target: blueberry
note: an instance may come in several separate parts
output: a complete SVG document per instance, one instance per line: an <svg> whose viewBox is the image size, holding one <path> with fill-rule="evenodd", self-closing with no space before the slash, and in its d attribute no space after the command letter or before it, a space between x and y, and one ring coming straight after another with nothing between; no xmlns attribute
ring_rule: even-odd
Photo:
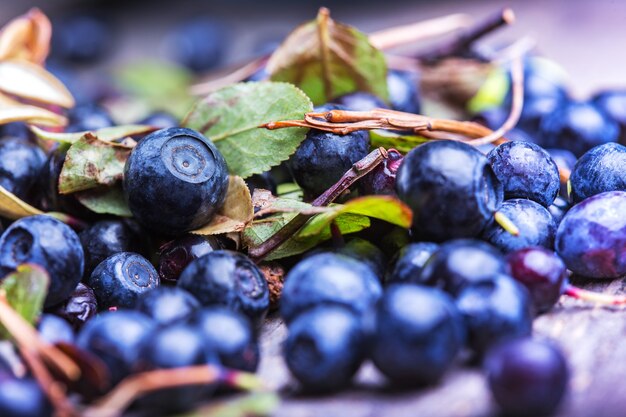
<svg viewBox="0 0 626 417"><path fill-rule="evenodd" d="M396 254L391 271L386 278L386 284L397 283L419 282L422 270L428 260L440 246L431 242L420 242L418 243L412 243L405 246Z"/></svg>
<svg viewBox="0 0 626 417"><path fill-rule="evenodd" d="M139 356L139 348L144 338L149 337L155 325L153 321L143 314L133 311L116 311L114 312L105 312L87 323L80 332L77 341L77 346L98 357L106 366L109 372L111 385L115 385L125 377L131 374Z"/></svg>
<svg viewBox="0 0 626 417"><path fill-rule="evenodd" d="M614 142L618 140L619 129L618 124L591 102L571 102L560 107L543 119L541 126L545 144L547 148L562 148L570 151L579 157L595 146L610 142Z"/></svg>
<svg viewBox="0 0 626 417"><path fill-rule="evenodd" d="M160 369L172 369L206 364L219 365L217 356L195 327L185 324L175 324L169 326L155 329L149 333L140 345L134 370L142 372ZM216 388L216 384L205 384L201 385L191 385L159 390L151 393L141 398L138 403L139 407L169 412L180 411L192 408L199 401L210 396Z"/></svg>
<svg viewBox="0 0 626 417"><path fill-rule="evenodd" d="M210 307L198 311L192 318L190 322L202 336L206 344L218 355L220 363L225 367L250 372L256 372L260 358L259 346L253 325L246 316L223 307Z"/></svg>
<svg viewBox="0 0 626 417"><path fill-rule="evenodd" d="M52 217L45 215L37 215L35 216L25 217L14 222L0 237L0 276L4 276L13 271L19 265L25 263L33 263L39 265L47 271L50 276L50 284L45 303L46 308L64 300L72 293L82 276L84 268L84 253L78 237L70 227Z"/></svg>
<svg viewBox="0 0 626 417"><path fill-rule="evenodd" d="M102 58L109 50L111 46L112 33L105 21L94 15L71 15L62 19L55 25L51 42L52 56L67 61L75 63L92 63Z"/></svg>
<svg viewBox="0 0 626 417"><path fill-rule="evenodd" d="M565 265L555 252L546 249L541 247L531 247L512 252L507 256L507 260L512 277L526 287L531 296L535 310L540 313L548 311L559 299L567 282L568 274Z"/></svg>
<svg viewBox="0 0 626 417"><path fill-rule="evenodd" d="M214 20L203 17L199 17L192 20L186 21L171 32L168 39L168 47L169 53L175 61L195 72L203 72L214 68L221 63L226 49L226 28L221 24Z"/></svg>
<svg viewBox="0 0 626 417"><path fill-rule="evenodd" d="M600 193L608 191L626 191L626 146L615 143L607 143L593 148L587 152L579 159L571 173L570 179L571 187L571 198L575 204L587 198Z"/></svg>
<svg viewBox="0 0 626 417"><path fill-rule="evenodd" d="M199 227L209 222L223 204L228 185L228 172L225 160L214 145L202 135L190 129L182 128L161 129L147 136L135 147L126 163L124 173L124 191L131 211L138 221L151 230L168 235L176 235Z"/></svg>
<svg viewBox="0 0 626 417"><path fill-rule="evenodd" d="M503 198L502 185L494 174L485 156L472 146L454 141L441 140L424 144L410 151L405 157L397 173L396 186L399 198L413 210L413 223L412 230L416 239L423 240L431 240L437 242L460 237L476 237L493 218L493 214Z"/></svg>
<svg viewBox="0 0 626 417"><path fill-rule="evenodd" d="M483 231L483 238L506 253L516 250L531 246L542 246L548 248L552 248L554 243L554 238L556 230L556 223L553 217L547 209L541 205L531 200L521 199L512 199L504 202L498 210L514 223L519 230L519 235L514 235L503 229L500 225L495 222L491 224Z"/></svg>
<svg viewBox="0 0 626 417"><path fill-rule="evenodd" d="M188 292L180 288L174 287L165 287L161 286L146 292L140 295L135 305L135 309L145 314L150 317L160 326L165 326L188 319L200 308L200 304L197 299Z"/></svg>
<svg viewBox="0 0 626 417"><path fill-rule="evenodd" d="M458 293L463 287L471 283L487 280L497 274L505 274L509 272L504 256L494 247L484 242L471 239L459 239L443 243L424 265L418 282L414 277L413 282L436 286L454 295Z"/></svg>
<svg viewBox="0 0 626 417"><path fill-rule="evenodd" d="M492 346L507 339L530 335L532 328L533 313L531 297L525 287L507 275L495 275L489 279L469 284L461 290L456 299L456 304L464 319L468 333L468 344L474 352L481 356Z"/></svg>
<svg viewBox="0 0 626 417"><path fill-rule="evenodd" d="M566 391L569 377L569 371L565 358L559 349L551 343L525 338L509 341L490 350L485 359L484 368L492 395L502 412L509 416L542 416L554 414Z"/></svg>
<svg viewBox="0 0 626 417"><path fill-rule="evenodd" d="M16 379L4 376L0 376L0 415L4 417L52 417L53 413L53 408L45 394L35 380L27 379Z"/></svg>
<svg viewBox="0 0 626 417"><path fill-rule="evenodd" d="M354 111L369 111L378 108L388 108L388 106L378 97L370 93L359 91L340 96L333 99L332 102L343 107L347 110Z"/></svg>
<svg viewBox="0 0 626 417"><path fill-rule="evenodd" d="M380 298L382 291L381 285L377 276L366 264L349 257L328 253L321 253L307 258L299 262L286 276L280 302L280 313L284 320L289 323L305 310L323 304L338 304L349 308L359 315L366 313Z"/></svg>
<svg viewBox="0 0 626 417"><path fill-rule="evenodd" d="M348 386L365 357L365 334L362 327L362 323L358 316L348 309L338 306L320 306L303 313L296 318L289 327L289 332L284 347L284 357L288 368L306 391L317 392L330 392L337 391Z"/></svg>
<svg viewBox="0 0 626 417"><path fill-rule="evenodd" d="M367 240L360 238L350 238L344 246L336 250L336 253L353 258L369 266L372 270L379 278L382 282L384 275L387 262L386 255L378 247Z"/></svg>
<svg viewBox="0 0 626 417"><path fill-rule="evenodd" d="M570 207L569 203L562 197L560 196L555 199L552 205L548 207L548 210L554 219L555 223L558 227L563 217L567 211Z"/></svg>
<svg viewBox="0 0 626 417"><path fill-rule="evenodd" d="M220 250L211 252L192 261L182 272L177 285L193 294L203 306L222 305L247 315L256 325L263 320L269 309L269 292L266 280L259 268L246 256L240 253L226 250Z"/></svg>
<svg viewBox="0 0 626 417"><path fill-rule="evenodd" d="M619 142L626 145L626 90L608 90L606 91L602 91L593 96L593 102L614 120L619 124L620 129Z"/></svg>
<svg viewBox="0 0 626 417"><path fill-rule="evenodd" d="M362 195L386 195L397 196L395 187L397 171L402 163L403 157L398 151L392 149L388 151L388 158L376 167L359 181L359 190Z"/></svg>
<svg viewBox="0 0 626 417"><path fill-rule="evenodd" d="M389 93L389 99L391 106L394 110L417 114L420 113L420 101L418 89L419 81L417 74L409 71L393 70L389 70L387 76L387 82Z"/></svg>
<svg viewBox="0 0 626 417"><path fill-rule="evenodd" d="M161 279L175 282L179 277L184 268L192 261L214 250L223 249L223 246L217 238L210 236L201 236L188 234L168 242L159 249L159 256L158 271Z"/></svg>
<svg viewBox="0 0 626 417"><path fill-rule="evenodd" d="M463 345L463 333L462 320L451 299L444 293L437 289L408 284L394 284L387 289L376 309L375 329L372 340L371 358L378 369L392 382L399 385L422 385L436 383L450 367Z"/></svg>
<svg viewBox="0 0 626 417"><path fill-rule="evenodd" d="M32 139L33 135L27 124L23 122L10 122L12 123L7 123L0 126L0 138L4 139L9 138L14 138L21 139L27 141Z"/></svg>
<svg viewBox="0 0 626 417"><path fill-rule="evenodd" d="M339 135L314 129L312 128L289 161L289 166L296 182L304 190L306 197L315 198L321 194L337 182L352 165L367 155L369 151L370 141L367 132L359 131L344 135Z"/></svg>
<svg viewBox="0 0 626 417"><path fill-rule="evenodd" d="M39 147L25 140L16 138L7 138L0 141L0 186L22 199L27 199L32 187L36 184L39 174L45 163L46 156Z"/></svg>
<svg viewBox="0 0 626 417"><path fill-rule="evenodd" d="M46 342L53 344L60 342L71 344L74 342L74 333L72 328L67 321L57 316L50 314L43 314L39 320L38 329L40 336Z"/></svg>
<svg viewBox="0 0 626 417"><path fill-rule="evenodd" d="M571 173L577 161L576 156L572 152L562 149L547 149L547 150L556 164L559 170L559 175L562 171ZM561 182L559 195L563 198L568 201L570 197L566 181Z"/></svg>
<svg viewBox="0 0 626 417"><path fill-rule="evenodd" d="M158 274L150 262L140 255L130 252L120 252L108 257L97 266L89 277L86 282L93 290L98 301L98 305L101 310L113 307L122 308L134 308L139 296L153 289L159 285L160 281Z"/></svg>
<svg viewBox="0 0 626 417"><path fill-rule="evenodd" d="M256 174L246 178L245 182L249 189L251 196L256 188L268 190L274 195L278 194L277 193L277 187L276 182L273 177L271 172L267 171L260 174Z"/></svg>
<svg viewBox="0 0 626 417"><path fill-rule="evenodd" d="M79 329L88 321L95 317L98 310L97 301L93 290L80 282L67 299L60 304L52 308L53 313L63 318L73 325L74 329Z"/></svg>
<svg viewBox="0 0 626 417"><path fill-rule="evenodd" d="M66 129L67 132L72 132L93 131L113 126L114 123L108 111L102 107L94 103L86 103L75 106L68 113L68 125Z"/></svg>
<svg viewBox="0 0 626 417"><path fill-rule="evenodd" d="M563 218L557 230L555 242L555 249L566 265L573 273L590 278L617 278L626 274L626 219L624 215L626 211L626 192L620 191L613 191L595 195L572 207Z"/></svg>
<svg viewBox="0 0 626 417"><path fill-rule="evenodd" d="M179 121L176 117L169 113L164 111L158 111L150 114L143 119L138 122L138 124L154 126L161 129L179 127Z"/></svg>
<svg viewBox="0 0 626 417"><path fill-rule="evenodd" d="M89 276L94 269L104 260L108 257L116 253L123 252L137 252L141 249L140 238L137 230L135 230L129 222L124 220L103 220L93 224L79 234L85 255L85 276Z"/></svg>
<svg viewBox="0 0 626 417"><path fill-rule="evenodd" d="M515 198L526 198L537 202L547 207L552 204L558 193L560 184L558 167L547 151L532 143L515 141L510 141L500 145L490 152L487 157L496 176L503 186L504 198L508 199Z"/></svg>

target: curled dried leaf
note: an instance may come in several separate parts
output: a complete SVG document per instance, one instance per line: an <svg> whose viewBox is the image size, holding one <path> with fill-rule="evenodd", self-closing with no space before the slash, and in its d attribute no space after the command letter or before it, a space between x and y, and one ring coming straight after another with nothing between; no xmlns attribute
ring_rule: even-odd
<svg viewBox="0 0 626 417"><path fill-rule="evenodd" d="M43 108L21 103L1 94L0 95L0 124L4 124L14 122L22 122L44 126L55 127L67 125L67 119L63 116Z"/></svg>
<svg viewBox="0 0 626 417"><path fill-rule="evenodd" d="M52 27L50 21L45 14L35 7L27 13L12 20L6 24L0 33L0 60L15 59L22 59L37 64L43 64L49 52L50 42L52 31Z"/></svg>

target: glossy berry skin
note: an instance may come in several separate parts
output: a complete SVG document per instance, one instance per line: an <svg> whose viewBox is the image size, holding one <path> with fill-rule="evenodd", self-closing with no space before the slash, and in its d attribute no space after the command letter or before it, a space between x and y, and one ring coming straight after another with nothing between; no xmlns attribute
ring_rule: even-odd
<svg viewBox="0 0 626 417"><path fill-rule="evenodd" d="M40 171L44 165L46 157L42 150L37 146L29 142L22 139L12 138L7 138L0 141L0 186L22 199L26 199L32 187L36 184Z"/></svg>
<svg viewBox="0 0 626 417"><path fill-rule="evenodd" d="M417 243L411 243L403 247L396 255L392 268L385 281L386 284L397 283L401 283L420 282L421 273L424 266L433 253L439 249L439 245L431 242L421 242Z"/></svg>
<svg viewBox="0 0 626 417"><path fill-rule="evenodd" d="M595 195L572 207L563 218L557 230L555 242L556 251L571 271L580 276L591 278L617 278L626 274L626 222L626 192L620 191L613 191Z"/></svg>
<svg viewBox="0 0 626 417"><path fill-rule="evenodd" d="M114 311L101 314L86 324L81 331L77 339L77 346L98 357L106 366L109 371L111 385L115 385L125 377L131 374L139 354L139 348L144 338L150 335L156 324L148 317L141 313L133 311Z"/></svg>
<svg viewBox="0 0 626 417"><path fill-rule="evenodd" d="M214 145L202 135L190 129L182 128L161 129L147 136L135 147L126 163L124 173L124 192L131 211L137 220L150 230L167 235L177 235L208 223L223 204L228 185L228 171L225 160Z"/></svg>
<svg viewBox="0 0 626 417"><path fill-rule="evenodd" d="M139 252L141 245L138 230L134 230L129 223L123 220L102 220L93 224L78 234L85 254L85 275L89 276L94 269L103 261L108 257L116 253L123 252Z"/></svg>
<svg viewBox="0 0 626 417"><path fill-rule="evenodd" d="M37 215L22 218L14 222L0 237L0 276L4 277L19 265L25 263L31 263L39 265L47 271L50 277L50 284L45 303L47 307L60 303L70 295L82 277L84 268L84 253L78 237L70 227L58 220L46 215Z"/></svg>
<svg viewBox="0 0 626 417"><path fill-rule="evenodd" d="M308 197L314 198L320 195L334 184L351 168L353 164L368 155L370 142L367 132L359 131L344 135L339 135L314 129L312 128L289 161L289 167L296 182L305 192Z"/></svg>
<svg viewBox="0 0 626 417"><path fill-rule="evenodd" d="M396 284L389 287L377 306L374 332L372 338L371 358L376 366L393 384L407 386L431 384L436 383L451 366L453 361L463 346L464 334L462 319L449 296L437 289L407 284Z"/></svg>
<svg viewBox="0 0 626 417"><path fill-rule="evenodd" d="M377 276L382 281L387 263L387 258L383 251L369 241L361 238L352 238L342 247L336 250L336 253L350 257L368 265Z"/></svg>
<svg viewBox="0 0 626 417"><path fill-rule="evenodd" d="M565 265L556 253L545 248L539 247L531 247L515 251L507 255L507 260L511 275L515 280L521 283L526 287L530 294L532 299L535 311L539 313L548 311L559 299L568 280L568 274Z"/></svg>
<svg viewBox="0 0 626 417"><path fill-rule="evenodd" d="M396 110L415 114L420 113L420 104L418 88L419 82L417 74L409 71L393 70L389 70L387 74L387 82L389 94L389 101L393 109Z"/></svg>
<svg viewBox="0 0 626 417"><path fill-rule="evenodd" d="M68 121L69 123L66 129L66 132L72 132L93 131L104 128L114 126L114 122L108 112L102 107L94 103L84 103L76 106L68 112Z"/></svg>
<svg viewBox="0 0 626 417"><path fill-rule="evenodd" d="M86 282L93 290L98 301L98 305L101 310L113 307L120 308L133 308L137 302L139 296L159 286L160 282L158 274L150 262L139 254L128 252L119 252L107 258L96 267Z"/></svg>
<svg viewBox="0 0 626 417"><path fill-rule="evenodd" d="M579 159L571 173L570 179L571 187L571 196L574 203L577 203L587 198L600 193L610 191L626 191L626 146L615 143L607 143L593 148L587 152Z"/></svg>
<svg viewBox="0 0 626 417"><path fill-rule="evenodd" d="M333 103L343 107L347 110L354 111L369 111L378 108L388 108L388 106L378 97L370 93L360 91L350 93L337 97L332 100Z"/></svg>
<svg viewBox="0 0 626 417"><path fill-rule="evenodd" d="M359 190L362 195L386 195L397 196L395 188L396 178L397 172L403 160L403 156L397 151L393 149L388 151L388 158L376 167L359 181Z"/></svg>
<svg viewBox="0 0 626 417"><path fill-rule="evenodd" d="M104 56L111 46L112 34L108 25L101 19L94 15L77 14L65 17L54 25L55 29L51 41L52 57L73 63L86 64L92 63L100 59Z"/></svg>
<svg viewBox="0 0 626 417"><path fill-rule="evenodd" d="M165 327L157 328L148 334L139 347L137 361L134 370L138 372L142 372L160 369L172 369L197 365L211 364L219 366L219 361L211 346L206 344L202 336L195 327L185 324L175 324ZM142 408L146 408L169 412L186 410L193 407L195 403L210 396L216 388L216 384L205 384L201 385L191 385L159 390L141 398L137 404Z"/></svg>
<svg viewBox="0 0 626 417"><path fill-rule="evenodd" d="M80 282L69 297L60 304L52 308L52 312L56 315L61 317L73 325L74 329L78 330L88 321L96 316L98 309L97 301L93 290Z"/></svg>
<svg viewBox="0 0 626 417"><path fill-rule="evenodd" d="M200 308L200 304L198 300L188 292L178 287L168 287L160 286L144 293L140 295L135 305L135 309L145 314L150 317L160 326L167 326L171 324L187 320Z"/></svg>
<svg viewBox="0 0 626 417"><path fill-rule="evenodd" d="M257 188L268 190L274 195L278 194L277 193L277 187L276 182L273 177L271 171L267 171L260 174L256 174L248 177L245 181L252 196Z"/></svg>
<svg viewBox="0 0 626 417"><path fill-rule="evenodd" d="M285 278L280 303L280 314L288 324L300 314L306 310L324 304L338 304L346 307L361 315L369 311L382 295L382 289L378 278L372 270L365 264L347 256L328 253L321 253L304 259L291 269Z"/></svg>
<svg viewBox="0 0 626 417"><path fill-rule="evenodd" d="M619 142L626 145L626 90L608 90L606 91L602 91L596 94L592 99L595 104L619 124L620 129Z"/></svg>
<svg viewBox="0 0 626 417"><path fill-rule="evenodd" d="M29 128L27 124L23 122L10 122L12 123L7 123L0 126L0 138L5 139L9 138L13 138L22 139L26 141L31 140L33 135Z"/></svg>
<svg viewBox="0 0 626 417"><path fill-rule="evenodd" d="M567 389L570 374L564 354L552 343L528 338L523 338L502 344L489 351L484 361L484 370L494 399L503 413L508 416L545 416L554 414L558 407Z"/></svg>
<svg viewBox="0 0 626 417"><path fill-rule="evenodd" d="M490 279L469 284L459 293L456 299L456 305L462 315L468 331L468 346L477 354L481 356L491 347L502 341L513 338L530 335L532 328L533 313L532 306L532 301L526 288L508 275L495 275Z"/></svg>
<svg viewBox="0 0 626 417"><path fill-rule="evenodd" d="M197 298L203 306L222 305L246 315L257 325L263 320L269 309L269 292L266 280L259 268L246 256L240 253L226 250L217 250L192 261L182 272L177 284L181 288L185 289Z"/></svg>
<svg viewBox="0 0 626 417"><path fill-rule="evenodd" d="M503 198L503 189L484 155L470 145L454 141L441 140L426 143L413 149L405 156L396 176L396 188L399 198L413 210L413 221L412 230L416 239L439 242L455 238L477 236L491 220L494 212Z"/></svg>
<svg viewBox="0 0 626 417"><path fill-rule="evenodd" d="M289 326L289 332L284 347L284 355L287 366L292 374L300 383L304 390L314 392L330 392L337 391L348 386L365 357L366 341L361 319L349 309L335 305L333 306L318 306L299 315Z"/></svg>
<svg viewBox="0 0 626 417"><path fill-rule="evenodd" d="M159 250L159 261L157 269L161 278L168 281L176 282L184 268L192 261L214 250L222 249L222 246L216 238L211 236L203 236L186 234L163 245Z"/></svg>
<svg viewBox="0 0 626 417"><path fill-rule="evenodd" d="M557 227L560 223L563 217L567 211L570 207L570 205L563 197L559 196L555 200L552 205L548 207L548 210L553 217Z"/></svg>
<svg viewBox="0 0 626 417"><path fill-rule="evenodd" d="M74 333L72 328L68 322L60 317L50 314L43 314L40 319L38 325L38 330L41 338L45 341L52 344L60 342L71 344L74 343Z"/></svg>
<svg viewBox="0 0 626 417"><path fill-rule="evenodd" d="M217 355L221 364L225 367L250 372L256 372L261 355L254 327L247 317L239 313L223 307L209 307L199 311L191 318L190 323L203 338L205 342Z"/></svg>
<svg viewBox="0 0 626 417"><path fill-rule="evenodd" d="M179 121L176 117L169 113L164 111L158 111L148 115L143 119L138 122L138 124L148 125L157 127L161 129L179 127Z"/></svg>
<svg viewBox="0 0 626 417"><path fill-rule="evenodd" d="M526 198L539 203L546 207L552 204L558 193L560 184L558 167L547 151L535 144L526 142L510 141L500 145L490 152L487 157L496 176L503 186L505 199L520 198Z"/></svg>
<svg viewBox="0 0 626 417"><path fill-rule="evenodd" d="M4 417L52 417L53 413L53 408L45 394L35 380L27 379L17 379L2 375L0 378L0 414Z"/></svg>
<svg viewBox="0 0 626 417"><path fill-rule="evenodd" d="M490 279L494 275L508 273L508 268L504 256L494 247L486 242L470 239L459 239L444 243L428 260L424 265L418 281L413 280L413 282L438 287L455 296L465 285Z"/></svg>
<svg viewBox="0 0 626 417"><path fill-rule="evenodd" d="M595 146L605 143L618 141L619 128L617 123L591 102L571 102L560 107L542 120L541 128L546 148L562 148L570 151L579 157Z"/></svg>
<svg viewBox="0 0 626 417"><path fill-rule="evenodd" d="M212 69L219 65L223 58L226 48L225 36L226 28L218 22L208 18L203 17L199 17L183 23L172 32L167 40L169 53L173 60L195 72L204 72Z"/></svg>
<svg viewBox="0 0 626 417"><path fill-rule="evenodd" d="M548 248L553 247L556 230L556 223L553 217L547 209L539 204L531 200L521 199L512 199L504 202L500 207L498 211L508 217L519 230L519 235L515 236L502 228L499 224L494 221L484 230L483 235L484 239L501 250L506 253L516 250L531 246L542 246Z"/></svg>

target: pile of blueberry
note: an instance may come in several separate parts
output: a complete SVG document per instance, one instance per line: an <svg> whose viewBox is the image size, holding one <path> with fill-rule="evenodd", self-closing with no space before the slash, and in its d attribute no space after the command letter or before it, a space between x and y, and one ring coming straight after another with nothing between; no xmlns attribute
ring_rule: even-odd
<svg viewBox="0 0 626 417"><path fill-rule="evenodd" d="M555 342L532 336L533 318L550 310L564 294L574 294L569 275L590 279L614 279L626 276L626 146L626 96L625 91L606 91L585 102L571 100L560 73L541 58L526 59L524 105L519 122L501 145L478 148L461 141L437 140L419 145L405 155L390 148L384 161L340 198L377 194L396 197L411 209L414 220L409 231L372 220L372 227L349 238L333 232L333 239L303 254L278 261L287 272L283 282L269 284L261 266L225 236L204 237L189 233L211 221L224 204L230 179L226 161L209 137L179 125L178 119L159 111L140 122L162 128L139 138L124 166L123 192L133 218L99 215L87 209L74 196L59 194L58 183L67 150L64 146L40 147L25 124L15 123L0 128L0 186L41 210L66 213L79 220L68 225L47 214L2 221L4 230L0 238L0 276L4 277L23 264L37 264L51 276L43 313L37 324L40 337L48 343L73 346L105 370L97 391L84 396L85 401L103 395L130 376L149 371L207 365L253 373L260 363L259 332L269 313L280 316L289 330L283 349L285 363L302 391L325 394L348 388L361 365L369 359L393 387L408 388L437 384L453 367L481 365L496 403L506 415L546 415L556 411L567 390L570 372L564 355ZM292 157L279 167L246 179L249 189L266 189L277 194L277 183L295 182L308 202L326 191L371 150L370 136L365 130L342 135L311 129ZM52 416L52 405L32 374L15 372L19 354L7 359L0 353L0 416ZM232 390L218 383L168 387L140 397L132 407L155 415L184 411L216 395L228 395ZM421 110L416 73L389 70L390 109L415 113ZM69 110L67 132L95 130L116 125L110 114L98 102L87 102ZM388 107L383 100L360 90L335 99L315 110L369 110ZM482 112L476 120L497 129L510 112L510 96L501 106ZM86 49L65 54L75 60L90 59ZM208 63L190 59L187 65L194 70L207 69Z"/></svg>

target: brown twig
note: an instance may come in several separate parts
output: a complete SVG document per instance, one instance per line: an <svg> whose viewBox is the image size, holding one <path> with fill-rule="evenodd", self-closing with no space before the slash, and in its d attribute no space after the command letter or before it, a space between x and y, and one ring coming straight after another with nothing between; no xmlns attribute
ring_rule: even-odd
<svg viewBox="0 0 626 417"><path fill-rule="evenodd" d="M356 163L342 176L340 180L317 198L311 204L314 206L325 206L331 203L359 179L368 173L387 158L387 151L383 148L378 148ZM299 214L294 218L271 237L260 245L249 248L248 255L258 263L270 253L277 248L300 229L313 215L311 214Z"/></svg>
<svg viewBox="0 0 626 417"><path fill-rule="evenodd" d="M220 71L219 74L215 74L211 76L206 80L194 85L190 89L190 93L193 95L206 95L230 84L242 81L250 77L257 71L263 68L270 56L269 54L258 58L234 69L230 68L226 71Z"/></svg>
<svg viewBox="0 0 626 417"><path fill-rule="evenodd" d="M515 20L515 16L513 12L510 8L505 8L498 13L490 16L468 29L452 40L444 45L440 45L433 49L424 53L418 55L419 58L425 61L434 61L453 56L463 55L476 40L504 26L512 24Z"/></svg>

